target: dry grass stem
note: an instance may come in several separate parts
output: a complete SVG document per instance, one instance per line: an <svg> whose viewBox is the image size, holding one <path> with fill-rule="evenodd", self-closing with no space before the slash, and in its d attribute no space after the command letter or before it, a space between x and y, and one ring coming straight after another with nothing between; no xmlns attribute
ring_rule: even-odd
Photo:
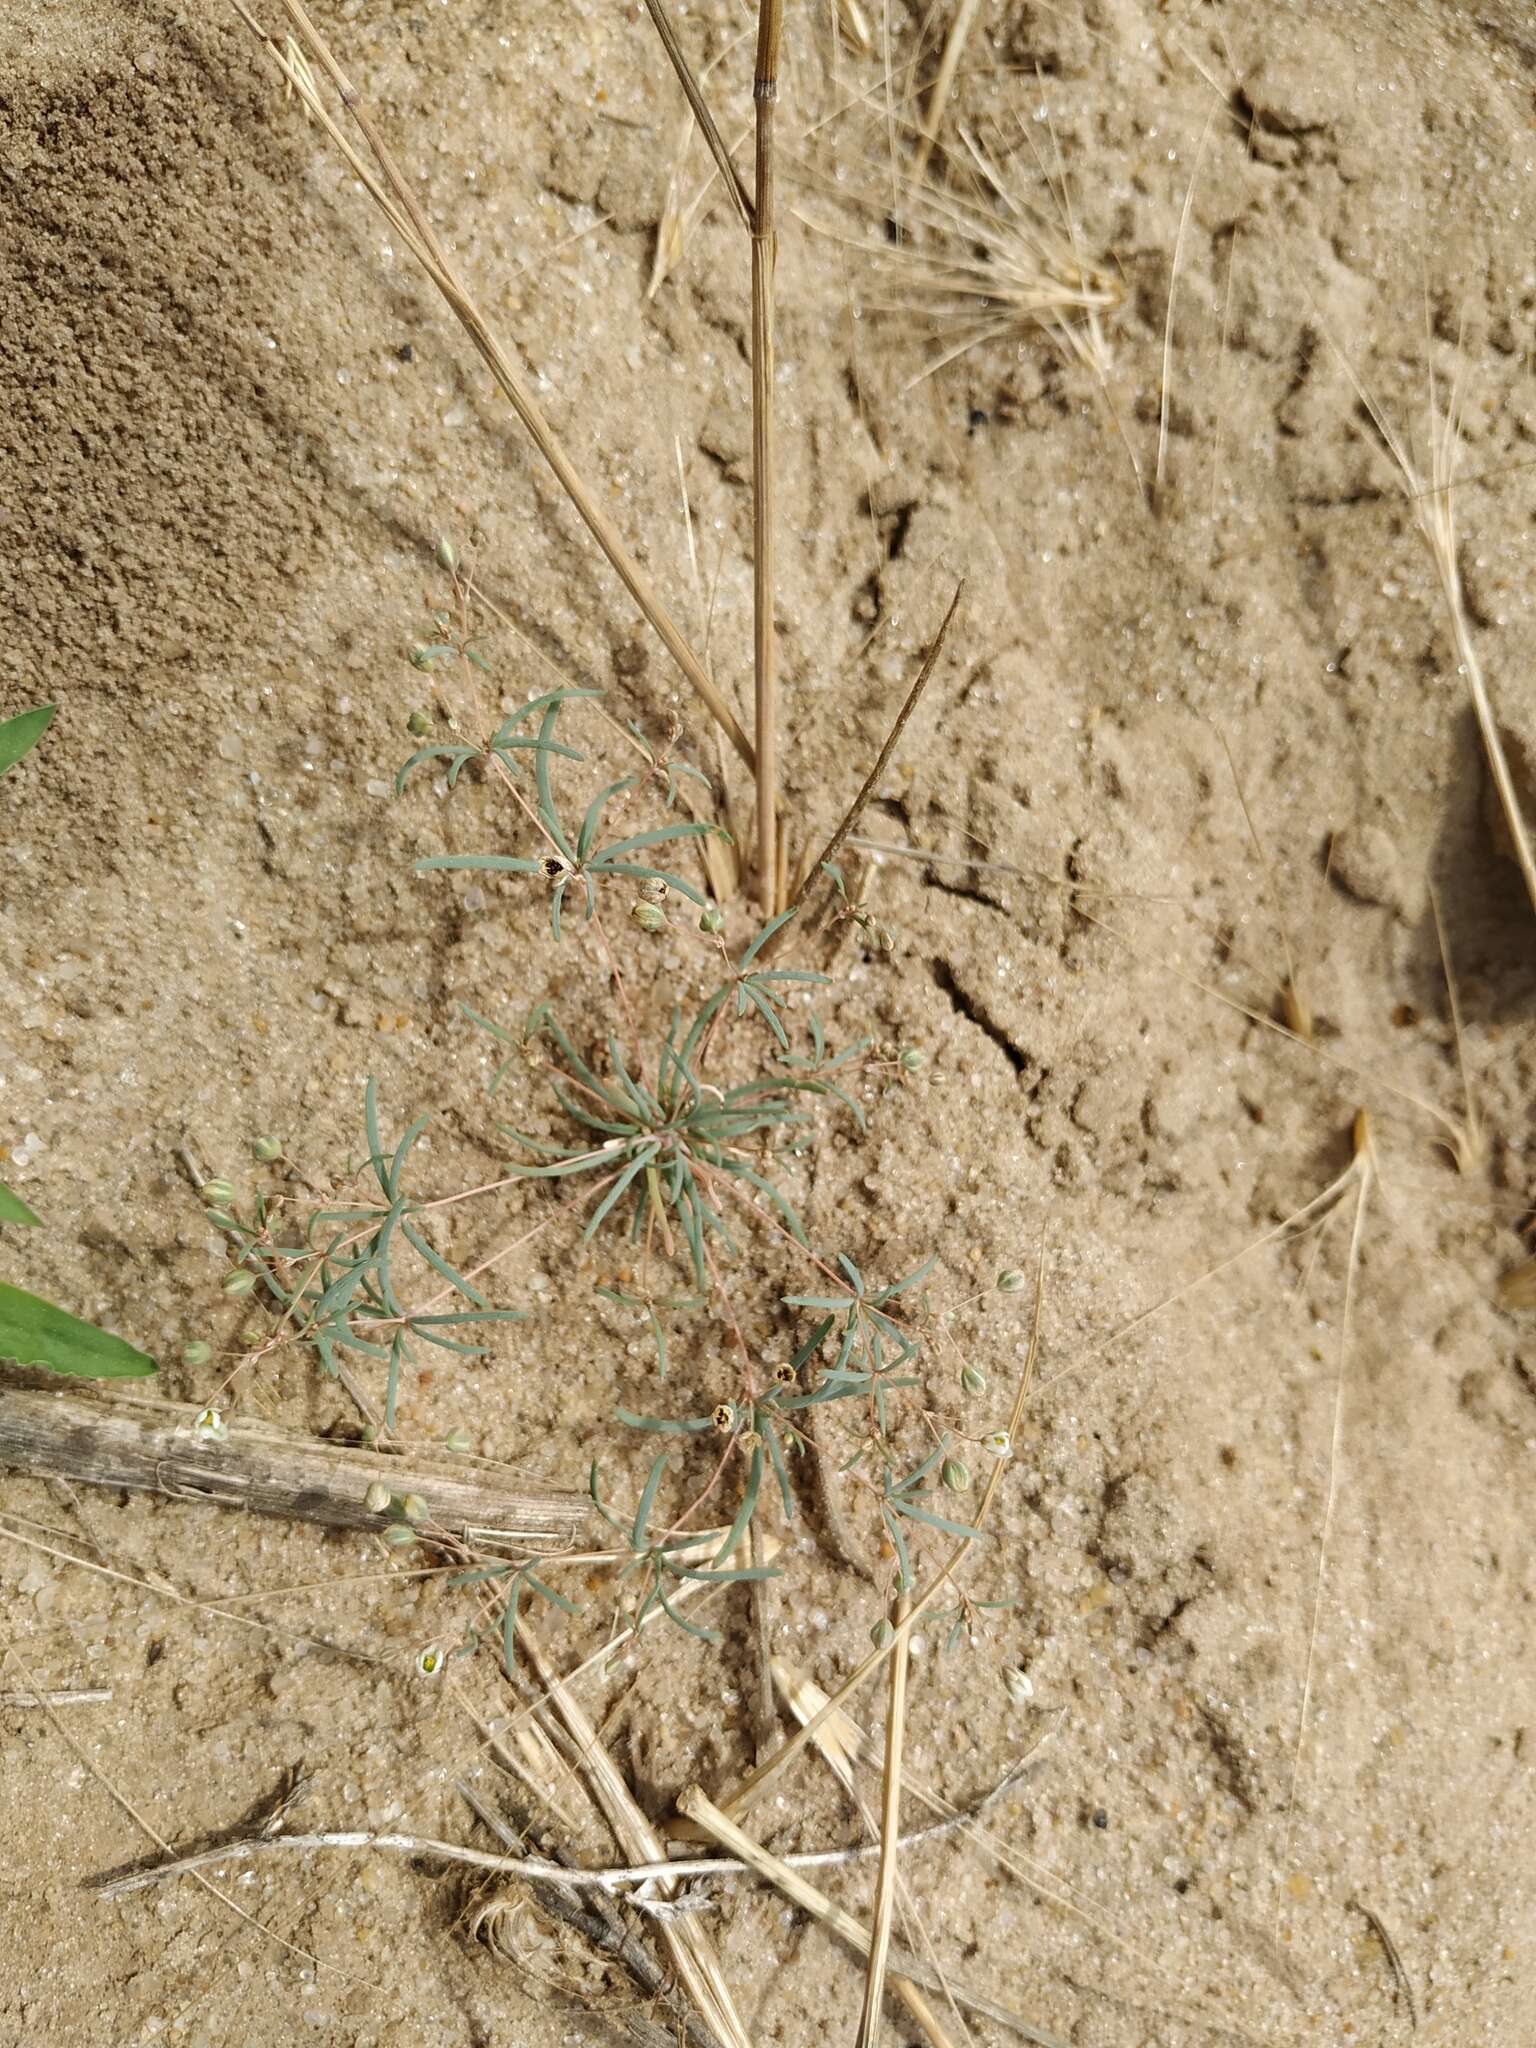
<svg viewBox="0 0 1536 2048"><path fill-rule="evenodd" d="M1417 526L1431 556L1443 594L1459 667L1467 682L1482 743L1515 858L1523 876L1532 907L1536 910L1536 852L1508 761L1499 724L1471 632L1460 574L1454 500L1464 407L1460 361L1443 411L1440 406L1437 380L1431 370L1429 402L1429 475L1425 478L1408 443L1366 387L1347 356L1333 344L1360 401L1398 467Z"/></svg>
<svg viewBox="0 0 1536 2048"><path fill-rule="evenodd" d="M1429 896L1446 987L1457 1059L1462 1084L1464 1118L1449 1148L1459 1172L1464 1175L1474 1172L1487 1162L1489 1148L1487 1132L1483 1122L1467 1061L1460 1001L1438 891L1430 883Z"/></svg>
<svg viewBox="0 0 1536 2048"><path fill-rule="evenodd" d="M1314 1595L1291 1775L1284 1817L1284 1839L1278 1869L1282 1880L1287 1876L1297 1796L1301 1778L1308 1716L1313 1692L1326 1582L1329 1547L1337 1500L1346 1408L1348 1354L1356 1283L1369 1194L1374 1174L1374 1157L1366 1113L1358 1112L1354 1129L1354 1157L1347 1175L1356 1185L1356 1203L1348 1249L1326 1473L1324 1508L1319 1536ZM1276 1900L1276 1929L1278 1934L1282 1905Z"/></svg>
<svg viewBox="0 0 1536 2048"><path fill-rule="evenodd" d="M775 134L782 0L759 0L754 92L755 129L754 198L750 219L752 321L751 325L753 569L757 859L758 897L765 917L773 915L779 903L777 711L774 536L775 518L774 361L776 241Z"/></svg>
<svg viewBox="0 0 1536 2048"><path fill-rule="evenodd" d="M918 673L870 769L843 818L819 854L806 865L796 900L801 903L829 864L835 861L879 786L904 731L934 673L964 593L964 583L957 586L948 609L923 660Z"/></svg>
<svg viewBox="0 0 1536 2048"><path fill-rule="evenodd" d="M587 1714L550 1663L537 1634L525 1620L518 1619L516 1640L574 1745L578 1761L596 1801L623 1852L638 1862L665 1863L664 1844L633 1796ZM725 2048L750 2048L750 2040L723 1973L710 1936L695 1917L664 1920L661 1931L677 1972L705 2023L718 2035Z"/></svg>
<svg viewBox="0 0 1536 2048"><path fill-rule="evenodd" d="M865 1924L836 1904L785 1861L767 1850L718 1807L697 1787L689 1787L678 1799L679 1810L704 1834L741 1859L803 1911L807 1912L861 1955L869 1955L873 1936ZM1039 2028L974 1985L933 1968L922 1959L893 1946L889 1953L891 1970L926 1989L954 1996L962 2005L1008 2028L1038 2048L1066 2048L1060 2037Z"/></svg>
<svg viewBox="0 0 1536 2048"><path fill-rule="evenodd" d="M882 2026L882 2008L896 1894L900 1808L910 1637L904 1632L897 1637L890 1662L882 1781L881 1848L863 2001L856 2048L877 2048ZM891 1617L894 1626L904 1620L907 1601L898 1595Z"/></svg>
<svg viewBox="0 0 1536 2048"><path fill-rule="evenodd" d="M564 1882L532 1883L530 1889L542 1910L577 1931L599 1952L622 1964L647 1997L665 2005L673 2018L673 2028L665 2031L631 2013L623 2018L632 2035L651 2048L718 2048L717 2041L692 2011L670 1973L661 1967L612 1898L600 1893L574 1897ZM497 1954L521 1963L516 1947L507 1938L507 1929L523 1901L492 1898L479 1909L472 1924L476 1934ZM484 1826L517 1857L523 1848L518 1836L471 1784L459 1779L457 1789Z"/></svg>
<svg viewBox="0 0 1536 2048"><path fill-rule="evenodd" d="M753 773L757 763L752 741L614 525L580 475L534 399L524 377L493 332L448 259L406 179L395 164L359 96L298 0L281 2L309 56L325 71L366 140L376 169L351 145L307 76L237 0L229 2L263 43L283 76L296 91L447 304L605 556L695 692Z"/></svg>
<svg viewBox="0 0 1536 2048"><path fill-rule="evenodd" d="M954 82L978 9L979 0L959 0L941 54L939 67L929 92L912 161L911 176L914 183L920 183L923 178L943 120Z"/></svg>
<svg viewBox="0 0 1536 2048"><path fill-rule="evenodd" d="M705 138L742 225L750 232L753 224L753 205L742 179L720 133L712 112L678 39L664 0L645 0L647 11L682 87L692 114Z"/></svg>
<svg viewBox="0 0 1536 2048"><path fill-rule="evenodd" d="M44 1690L40 1693L22 1690L0 1691L0 1710L46 1710L59 1707L110 1703L113 1697L111 1688L65 1688Z"/></svg>

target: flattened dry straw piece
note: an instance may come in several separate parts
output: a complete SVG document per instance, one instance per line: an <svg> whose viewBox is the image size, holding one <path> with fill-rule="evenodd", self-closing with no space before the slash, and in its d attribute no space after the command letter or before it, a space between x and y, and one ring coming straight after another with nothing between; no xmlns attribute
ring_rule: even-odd
<svg viewBox="0 0 1536 2048"><path fill-rule="evenodd" d="M837 1905L786 1862L764 1848L710 1801L700 1788L691 1787L678 1800L679 1811L709 1836L747 1863L792 1902L817 1919L860 1954L869 1955L873 1938L866 1925ZM953 1996L958 2002L1008 2028L1039 2048L1067 2048L1060 2037L1037 2027L978 1988L946 1972L943 1976L925 1961L892 1946L888 1957L894 1973L928 1989Z"/></svg>
<svg viewBox="0 0 1536 2048"><path fill-rule="evenodd" d="M516 1624L517 1642L570 1737L595 1800L624 1852L648 1862L664 1863L664 1845L601 1742L591 1720L550 1664L536 1632L521 1617ZM708 1933L695 1917L664 1919L660 1929L679 1976L700 2015L726 2048L752 2048Z"/></svg>
<svg viewBox="0 0 1536 2048"><path fill-rule="evenodd" d="M348 139L317 92L308 66L299 64L256 21L240 0L230 0L230 5L261 42L307 112L313 116L444 299L630 595L747 766L756 773L757 755L749 736L549 425L511 356L492 331L449 260L407 181L396 165L360 97L299 0L281 0L303 51L328 77L364 137L373 161L372 166Z"/></svg>

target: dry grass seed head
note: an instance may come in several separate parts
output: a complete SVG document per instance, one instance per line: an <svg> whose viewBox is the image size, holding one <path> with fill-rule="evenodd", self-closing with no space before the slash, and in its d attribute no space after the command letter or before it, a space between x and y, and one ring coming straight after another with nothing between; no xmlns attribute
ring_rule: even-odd
<svg viewBox="0 0 1536 2048"><path fill-rule="evenodd" d="M888 169L867 158L853 165L858 206L870 223L868 234L850 240L872 259L877 286L866 303L877 313L925 323L935 345L916 383L974 349L996 341L1026 342L1042 335L1102 381L1111 361L1103 320L1121 304L1123 289L1109 262L1085 253L1064 191L1039 167L1050 205L1030 199L1009 166L968 130L960 130L959 148L950 154L951 182L944 188L908 183L892 198Z"/></svg>

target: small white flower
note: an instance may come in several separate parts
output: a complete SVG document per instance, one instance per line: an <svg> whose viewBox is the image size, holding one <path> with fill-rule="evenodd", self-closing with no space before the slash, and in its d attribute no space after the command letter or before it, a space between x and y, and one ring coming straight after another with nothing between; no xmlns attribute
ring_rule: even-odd
<svg viewBox="0 0 1536 2048"><path fill-rule="evenodd" d="M996 1430L985 1434L981 1440L983 1449L997 1459L1002 1460L1011 1457L1013 1448L1008 1430Z"/></svg>
<svg viewBox="0 0 1536 2048"><path fill-rule="evenodd" d="M225 1442L228 1436L228 1426L217 1407L210 1406L204 1408L196 1417L192 1426L194 1436L203 1441Z"/></svg>
<svg viewBox="0 0 1536 2048"><path fill-rule="evenodd" d="M1034 1690L1033 1683L1027 1671L1021 1666L1007 1668L1004 1675L1004 1682L1010 1698L1015 1704L1023 1704L1033 1697Z"/></svg>
<svg viewBox="0 0 1536 2048"><path fill-rule="evenodd" d="M439 1676L445 1667L447 1660L439 1645L429 1644L418 1653L415 1660L416 1669L424 1678L433 1679Z"/></svg>

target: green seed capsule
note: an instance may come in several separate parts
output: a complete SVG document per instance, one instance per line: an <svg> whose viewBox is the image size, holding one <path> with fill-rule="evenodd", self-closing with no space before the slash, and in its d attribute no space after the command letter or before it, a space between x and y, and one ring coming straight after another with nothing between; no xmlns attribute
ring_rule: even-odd
<svg viewBox="0 0 1536 2048"><path fill-rule="evenodd" d="M364 1499L364 1505L371 1514L381 1514L389 1510L393 1497L390 1488L380 1481L374 1481L367 1488Z"/></svg>
<svg viewBox="0 0 1536 2048"><path fill-rule="evenodd" d="M447 1432L443 1439L444 1448L456 1455L466 1454L473 1449L473 1441L469 1433L461 1427L455 1427Z"/></svg>
<svg viewBox="0 0 1536 2048"><path fill-rule="evenodd" d="M236 1200L237 1191L233 1183L223 1178L215 1178L203 1182L200 1192L203 1200L209 1207L226 1208Z"/></svg>
<svg viewBox="0 0 1536 2048"><path fill-rule="evenodd" d="M1008 1294L1015 1294L1023 1291L1027 1283L1027 1277L1023 1272L1016 1269L1005 1269L997 1275L996 1286L998 1291Z"/></svg>
<svg viewBox="0 0 1536 2048"><path fill-rule="evenodd" d="M422 708L412 709L406 722L406 727L409 734L415 737L424 737L432 731L432 720L430 714Z"/></svg>
<svg viewBox="0 0 1536 2048"><path fill-rule="evenodd" d="M427 644L418 642L411 647L408 657L413 667L422 672L431 673L434 664L432 650Z"/></svg>
<svg viewBox="0 0 1536 2048"><path fill-rule="evenodd" d="M899 1055L899 1065L907 1072L918 1072L926 1063L926 1055L921 1049L914 1047L903 1048Z"/></svg>
<svg viewBox="0 0 1536 2048"><path fill-rule="evenodd" d="M253 1349L262 1344L268 1334L267 1330L257 1324L246 1324L238 1333L238 1340L241 1345L249 1349Z"/></svg>
<svg viewBox="0 0 1536 2048"><path fill-rule="evenodd" d="M978 1368L967 1364L962 1370L961 1381L964 1391L973 1394L979 1394L985 1391L987 1385L985 1374Z"/></svg>
<svg viewBox="0 0 1536 2048"><path fill-rule="evenodd" d="M894 1629L889 1620L883 1618L873 1624L870 1630L870 1638L875 1648L882 1649L888 1645L894 1636Z"/></svg>
<svg viewBox="0 0 1536 2048"><path fill-rule="evenodd" d="M710 906L703 911L698 920L698 926L701 931L710 935L718 934L723 928L725 921L723 914L717 907Z"/></svg>
<svg viewBox="0 0 1536 2048"><path fill-rule="evenodd" d="M247 1269L241 1268L228 1273L221 1284L223 1293L227 1296L238 1298L249 1294L254 1290L256 1283L255 1275Z"/></svg>
<svg viewBox="0 0 1536 2048"><path fill-rule="evenodd" d="M963 1461L958 1459L946 1459L941 1466L941 1477L943 1485L950 1490L957 1492L963 1492L969 1489L971 1481L969 1470Z"/></svg>
<svg viewBox="0 0 1536 2048"><path fill-rule="evenodd" d="M392 1547L402 1549L414 1546L417 1541L415 1531L406 1525L396 1523L391 1525L381 1532L383 1540Z"/></svg>
<svg viewBox="0 0 1536 2048"><path fill-rule="evenodd" d="M263 1135L256 1138L252 1144L252 1154L259 1163L268 1164L275 1162L282 1156L282 1142L276 1136Z"/></svg>
<svg viewBox="0 0 1536 2048"><path fill-rule="evenodd" d="M643 930L650 933L657 933L665 929L667 922L664 911L656 904L643 899L632 904L630 913L632 920Z"/></svg>
<svg viewBox="0 0 1536 2048"><path fill-rule="evenodd" d="M213 1346L204 1340L193 1340L183 1346L181 1354L182 1362L189 1367L200 1367L207 1364L213 1356Z"/></svg>
<svg viewBox="0 0 1536 2048"><path fill-rule="evenodd" d="M435 550L435 558L438 566L451 574L457 570L459 558L456 549L447 537L439 537Z"/></svg>
<svg viewBox="0 0 1536 2048"><path fill-rule="evenodd" d="M429 1520L429 1507L421 1495L412 1493L405 1495L401 1503L401 1512L408 1523L419 1524Z"/></svg>

